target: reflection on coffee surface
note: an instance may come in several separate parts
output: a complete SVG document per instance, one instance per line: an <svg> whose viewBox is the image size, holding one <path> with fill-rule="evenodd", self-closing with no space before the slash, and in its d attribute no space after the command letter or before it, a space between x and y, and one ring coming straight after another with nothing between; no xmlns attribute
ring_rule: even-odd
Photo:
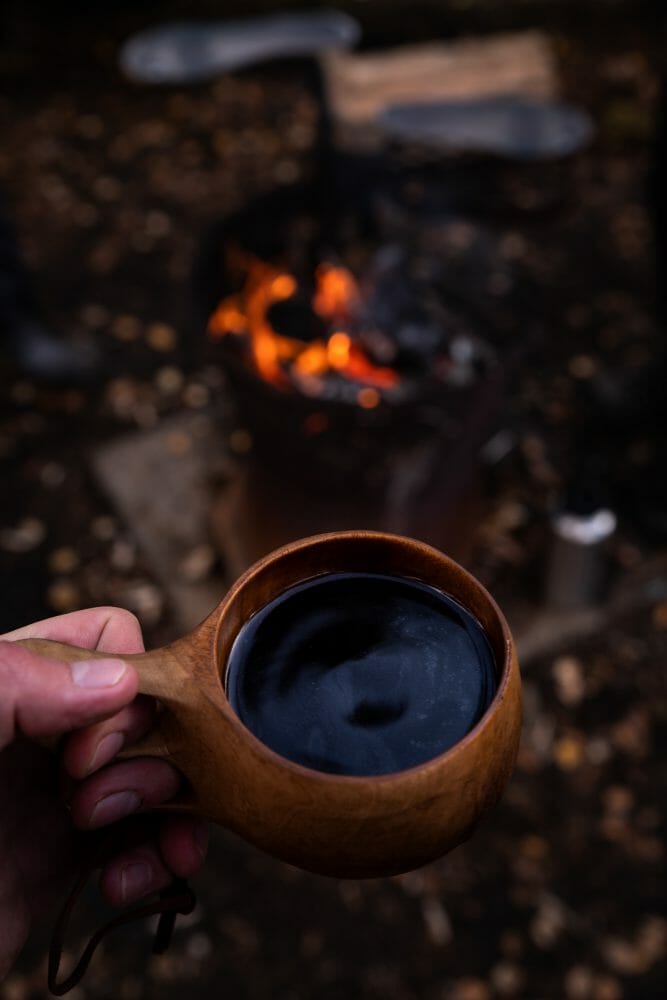
<svg viewBox="0 0 667 1000"><path fill-rule="evenodd" d="M255 614L241 629L230 652L226 676L226 690L230 703L244 724L269 748L298 763L324 772L353 775L380 775L402 770L433 758L460 741L482 716L496 692L496 667L489 643L479 622L456 601L433 587L408 579L375 574L349 573L323 575L292 587Z"/></svg>

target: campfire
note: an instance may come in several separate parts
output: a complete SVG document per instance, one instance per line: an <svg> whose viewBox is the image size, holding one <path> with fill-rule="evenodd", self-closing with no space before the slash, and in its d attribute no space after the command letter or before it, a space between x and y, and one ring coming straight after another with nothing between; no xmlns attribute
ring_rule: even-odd
<svg viewBox="0 0 667 1000"><path fill-rule="evenodd" d="M323 261L315 270L311 289L306 290L291 273L237 249L230 263L246 274L242 290L223 299L209 320L208 329L212 337L221 338L230 335L242 338L249 362L258 376L284 391L297 390L313 397L345 395L348 388L353 387L355 401L362 407L369 409L379 405L382 393L391 393L400 383L400 375L390 367L373 362L363 342L375 333L357 281L347 268ZM301 336L291 333L295 325ZM289 327L290 333L278 328Z"/></svg>
<svg viewBox="0 0 667 1000"><path fill-rule="evenodd" d="M338 260L323 259L297 278L295 269L232 244L225 251L226 281L238 290L221 297L207 323L209 337L224 346L224 357L242 363L247 371L279 392L326 403L351 405L367 410L419 401L435 393L448 398L447 407L451 407L456 390L469 389L497 364L496 347L478 333L468 319L443 300L434 268L414 259L396 244L385 244L365 259L356 274Z"/></svg>
<svg viewBox="0 0 667 1000"><path fill-rule="evenodd" d="M351 527L387 530L422 538L465 559L480 496L480 449L496 427L506 372L508 335L515 337L516 328L503 322L503 303L495 291L505 277L496 239L481 225L446 215L417 222L397 204L388 212L366 191L367 214L356 212L357 225L332 225L315 188L297 186L261 197L214 227L203 245L197 276L210 362L223 368L233 409L233 427L243 429L244 450L232 479L222 486L213 513L214 534L228 564L239 570L267 550L304 534Z"/></svg>

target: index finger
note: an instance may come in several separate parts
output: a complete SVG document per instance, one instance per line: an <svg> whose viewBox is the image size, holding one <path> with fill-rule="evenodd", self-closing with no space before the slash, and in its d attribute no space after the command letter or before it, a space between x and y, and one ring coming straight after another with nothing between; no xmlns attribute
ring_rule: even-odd
<svg viewBox="0 0 667 1000"><path fill-rule="evenodd" d="M139 622L131 612L116 607L98 607L69 613L36 622L2 635L0 639L14 640L28 638L43 638L64 642L84 648L123 654L144 652L144 645Z"/></svg>

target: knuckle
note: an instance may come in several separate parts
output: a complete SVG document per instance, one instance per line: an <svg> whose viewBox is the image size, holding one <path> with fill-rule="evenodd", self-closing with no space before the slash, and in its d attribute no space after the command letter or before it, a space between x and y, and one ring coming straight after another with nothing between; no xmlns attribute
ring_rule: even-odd
<svg viewBox="0 0 667 1000"><path fill-rule="evenodd" d="M12 686L20 681L22 672L18 662L22 657L18 654L23 651L18 650L15 644L10 641L0 640L0 674L2 677L4 688L8 685Z"/></svg>
<svg viewBox="0 0 667 1000"><path fill-rule="evenodd" d="M136 615L127 609L121 608L108 608L111 617L118 623L131 627L140 628L139 621Z"/></svg>
<svg viewBox="0 0 667 1000"><path fill-rule="evenodd" d="M136 615L127 609L110 606L103 609L106 616L106 621L102 631L104 632L107 628L112 627L115 634L121 632L128 636L133 636L140 640L142 635L140 622Z"/></svg>
<svg viewBox="0 0 667 1000"><path fill-rule="evenodd" d="M129 628L140 628L139 621L135 614L124 608L113 606L101 606L95 610L106 618L106 624L111 624L125 626Z"/></svg>

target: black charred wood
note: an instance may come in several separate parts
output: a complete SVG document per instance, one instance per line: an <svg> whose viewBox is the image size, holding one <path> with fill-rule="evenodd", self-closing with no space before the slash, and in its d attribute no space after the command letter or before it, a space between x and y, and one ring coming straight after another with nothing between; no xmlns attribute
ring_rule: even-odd
<svg viewBox="0 0 667 1000"><path fill-rule="evenodd" d="M268 309L267 317L273 329L280 335L305 342L325 339L327 334L327 327L321 319L312 309L308 298L302 295L298 295L289 299L274 304Z"/></svg>

